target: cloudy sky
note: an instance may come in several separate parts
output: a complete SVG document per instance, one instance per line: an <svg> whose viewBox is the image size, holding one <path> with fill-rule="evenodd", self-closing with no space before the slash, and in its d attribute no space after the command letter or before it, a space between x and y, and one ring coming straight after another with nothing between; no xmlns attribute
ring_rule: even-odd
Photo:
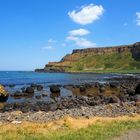
<svg viewBox="0 0 140 140"><path fill-rule="evenodd" d="M59 61L65 54L70 53L73 49L94 47L109 46L117 45L128 44L134 43L140 41L140 0L73 0L0 0L0 70L34 70L35 68L39 68L44 67L45 64L50 61Z"/></svg>

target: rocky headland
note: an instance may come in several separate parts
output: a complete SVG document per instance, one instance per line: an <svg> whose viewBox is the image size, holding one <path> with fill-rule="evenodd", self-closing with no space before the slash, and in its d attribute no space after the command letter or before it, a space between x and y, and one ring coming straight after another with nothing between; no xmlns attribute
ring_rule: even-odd
<svg viewBox="0 0 140 140"><path fill-rule="evenodd" d="M134 71L136 70L137 72L140 71L140 44L138 41L138 43L127 45L117 46L109 47L89 48L85 49L81 49L73 50L72 54L68 54L62 58L60 62L50 62L42 69L37 69L34 71L39 72L81 72L86 71L84 72L90 71L90 72L102 71L100 72L109 71ZM121 61L123 60L124 62L122 63ZM119 62L120 64L120 65L118 64Z"/></svg>

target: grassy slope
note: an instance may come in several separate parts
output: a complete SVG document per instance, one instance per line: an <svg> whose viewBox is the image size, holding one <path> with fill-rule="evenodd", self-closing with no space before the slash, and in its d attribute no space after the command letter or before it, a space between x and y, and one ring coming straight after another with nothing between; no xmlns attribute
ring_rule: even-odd
<svg viewBox="0 0 140 140"><path fill-rule="evenodd" d="M140 129L140 118L138 117L137 119L131 118L129 118L121 120L116 119L111 121L108 121L104 119L104 121L100 120L100 119L93 124L83 128L77 129L73 129L71 128L69 123L67 122L64 123L63 126L61 125L56 129L51 130L49 129L53 127L52 123L49 128L49 126L46 124L29 124L15 125L9 124L5 125L1 125L0 130L0 140L13 140L11 139L18 140L63 140L110 140L116 136L118 136L127 131L131 129Z"/></svg>
<svg viewBox="0 0 140 140"><path fill-rule="evenodd" d="M98 56L100 55L93 56L89 56L82 58L77 62L72 64L72 69L67 70L75 72L79 71L84 72L125 72L140 72L140 60L139 62L135 60L132 58L132 54L127 52L128 53L115 53L110 55L106 55Z"/></svg>

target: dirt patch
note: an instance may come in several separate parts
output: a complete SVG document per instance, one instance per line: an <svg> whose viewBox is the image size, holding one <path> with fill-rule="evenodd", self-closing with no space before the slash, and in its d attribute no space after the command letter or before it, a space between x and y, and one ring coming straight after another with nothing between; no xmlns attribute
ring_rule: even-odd
<svg viewBox="0 0 140 140"><path fill-rule="evenodd" d="M112 140L140 140L140 129L138 130L131 130L119 137Z"/></svg>

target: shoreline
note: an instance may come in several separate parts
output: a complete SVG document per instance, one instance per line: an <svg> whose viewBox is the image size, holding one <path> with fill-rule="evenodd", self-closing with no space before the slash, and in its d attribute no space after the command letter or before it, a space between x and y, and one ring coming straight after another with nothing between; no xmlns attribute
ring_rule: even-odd
<svg viewBox="0 0 140 140"><path fill-rule="evenodd" d="M60 119L68 115L71 117L79 117L88 118L96 116L101 117L114 117L124 115L130 115L134 113L140 114L140 95L136 92L136 88L139 83L140 85L140 78L128 76L120 77L110 79L108 83L101 83L97 82L89 83L79 83L79 85L74 84L70 85L57 85L49 86L50 90L48 90L46 95L46 89L43 90L44 87L42 85L32 84L25 87L21 87L22 90L9 95L18 99L24 99L25 97L29 97L23 102L19 102L16 100L12 103L5 103L0 105L0 120L5 122L20 121L35 121L33 122L40 121L38 122L50 121ZM61 96L62 88L72 91L72 95L65 96ZM51 99L49 100L41 100L44 98ZM63 94L66 94L66 90ZM31 98L33 100L28 100Z"/></svg>
<svg viewBox="0 0 140 140"><path fill-rule="evenodd" d="M0 123L18 123L24 122L41 123L48 123L52 121L55 121L63 119L66 117L69 117L77 119L81 118L83 119L87 119L99 117L106 118L106 117L111 118L113 118L125 116L132 116L140 115L140 104L136 104L133 102L126 102L121 105L116 103L114 104L102 105L91 107L86 107L82 106L78 108L68 109L58 110L46 112L44 111L30 112L24 113L21 111L17 110L9 112L0 113Z"/></svg>

